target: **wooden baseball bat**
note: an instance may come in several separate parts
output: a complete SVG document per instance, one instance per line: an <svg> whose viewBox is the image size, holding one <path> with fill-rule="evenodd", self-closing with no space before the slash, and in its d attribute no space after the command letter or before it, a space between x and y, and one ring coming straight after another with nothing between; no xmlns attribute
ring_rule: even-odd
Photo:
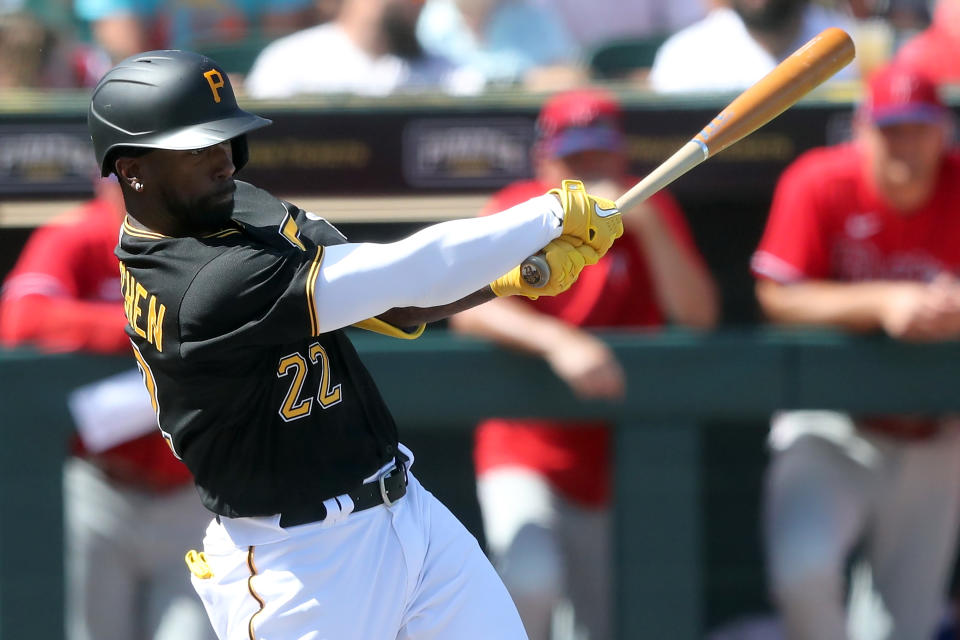
<svg viewBox="0 0 960 640"><path fill-rule="evenodd" d="M743 92L718 114L704 129L634 186L616 200L617 206L624 214L701 163L750 134L780 114L813 89L831 77L855 58L855 47L849 35L839 28L827 28L788 57L763 78ZM521 266L521 272L526 282L535 287L544 286L549 279L549 269L541 253L524 260Z"/></svg>

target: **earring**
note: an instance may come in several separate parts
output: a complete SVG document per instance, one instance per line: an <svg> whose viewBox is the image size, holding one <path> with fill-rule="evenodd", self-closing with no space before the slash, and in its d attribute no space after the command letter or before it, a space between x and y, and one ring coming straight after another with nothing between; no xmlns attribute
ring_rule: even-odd
<svg viewBox="0 0 960 640"><path fill-rule="evenodd" d="M135 180L132 184L133 189L138 192L142 192L144 187L143 183L139 181Z"/></svg>

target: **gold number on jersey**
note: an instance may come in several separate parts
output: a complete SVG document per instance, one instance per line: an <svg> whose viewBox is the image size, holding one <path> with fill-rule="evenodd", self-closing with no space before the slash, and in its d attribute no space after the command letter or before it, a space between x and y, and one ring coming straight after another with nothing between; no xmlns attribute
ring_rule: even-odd
<svg viewBox="0 0 960 640"><path fill-rule="evenodd" d="M174 455L177 459L181 459L174 446L172 436L160 426L160 411L157 396L157 389L154 375L150 367L136 345L131 342L132 349L145 386L150 398L152 407L156 416L158 426L163 437Z"/></svg>
<svg viewBox="0 0 960 640"><path fill-rule="evenodd" d="M279 413L282 419L287 422L309 415L312 409L312 398L308 398L298 401L307 371L307 361L301 354L296 352L283 357L279 362L277 376L282 377L292 374L293 378Z"/></svg>
<svg viewBox="0 0 960 640"><path fill-rule="evenodd" d="M329 358L323 347L317 343L312 343L309 348L309 355L310 359L313 364L318 364L318 357L322 368L321 379L317 396L317 400L324 409L334 405L341 401L341 384L332 385Z"/></svg>
<svg viewBox="0 0 960 640"><path fill-rule="evenodd" d="M278 377L292 375L292 380L279 412L283 420L289 422L311 414L313 404L313 397L300 398L307 375L308 360L297 351L280 359L277 371ZM329 356L319 343L314 342L308 348L309 363L319 366L320 370L319 388L315 397L321 408L326 409L339 403L342 399L341 384L333 384Z"/></svg>

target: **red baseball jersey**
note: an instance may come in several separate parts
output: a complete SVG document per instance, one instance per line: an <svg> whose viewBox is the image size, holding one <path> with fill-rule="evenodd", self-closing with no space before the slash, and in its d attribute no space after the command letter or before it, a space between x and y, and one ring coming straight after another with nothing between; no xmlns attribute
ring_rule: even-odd
<svg viewBox="0 0 960 640"><path fill-rule="evenodd" d="M812 150L799 157L783 174L777 186L765 233L750 265L756 276L784 283L808 279L827 279L847 282L886 279L930 280L943 270L960 274L960 155L950 153L943 162L937 188L929 202L917 211L903 214L891 208L880 196L870 177L860 148L852 144Z"/></svg>
<svg viewBox="0 0 960 640"><path fill-rule="evenodd" d="M63 215L33 232L4 284L0 318L0 341L9 346L27 342L47 351L89 351L101 353L117 353L130 348L124 332L125 320L119 286L119 266L112 252L117 242L120 217L108 201L97 199Z"/></svg>
<svg viewBox="0 0 960 640"><path fill-rule="evenodd" d="M47 351L83 351L101 353L130 353L130 343L124 331L126 324L121 294L119 264L113 253L117 243L122 215L108 199L97 199L61 216L33 233L5 282L0 300L0 342L7 346L31 344ZM111 476L124 479L146 488L165 489L186 484L192 480L185 466L171 455L165 441L158 431L119 445L98 455L96 462ZM87 455L77 437L71 447L76 455Z"/></svg>
<svg viewBox="0 0 960 640"><path fill-rule="evenodd" d="M544 474L558 491L572 500L595 507L604 504L610 499L610 450L608 425L603 422L563 422L548 420L524 420L495 418L480 423L476 432L475 463L478 472L502 466L519 466L535 469ZM594 328L633 327L655 327L663 324L664 318L657 302L647 263L638 238L626 232L597 264L583 271L574 285L562 295L531 300L521 296L516 298L543 313L560 318L573 325ZM659 192L649 201L679 241L696 259L700 260L684 217L674 199L665 192ZM484 215L501 211L549 190L551 186L537 181L523 181L509 186L494 195L485 208ZM633 182L624 185L625 191Z"/></svg>

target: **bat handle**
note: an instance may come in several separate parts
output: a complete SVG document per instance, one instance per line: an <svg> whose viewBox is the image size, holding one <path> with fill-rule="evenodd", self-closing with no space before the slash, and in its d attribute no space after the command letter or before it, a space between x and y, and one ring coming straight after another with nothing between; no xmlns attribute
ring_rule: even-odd
<svg viewBox="0 0 960 640"><path fill-rule="evenodd" d="M550 278L550 268L547 262L544 254L541 252L530 256L520 264L520 269L521 277L530 286L537 288L541 288L545 286Z"/></svg>

